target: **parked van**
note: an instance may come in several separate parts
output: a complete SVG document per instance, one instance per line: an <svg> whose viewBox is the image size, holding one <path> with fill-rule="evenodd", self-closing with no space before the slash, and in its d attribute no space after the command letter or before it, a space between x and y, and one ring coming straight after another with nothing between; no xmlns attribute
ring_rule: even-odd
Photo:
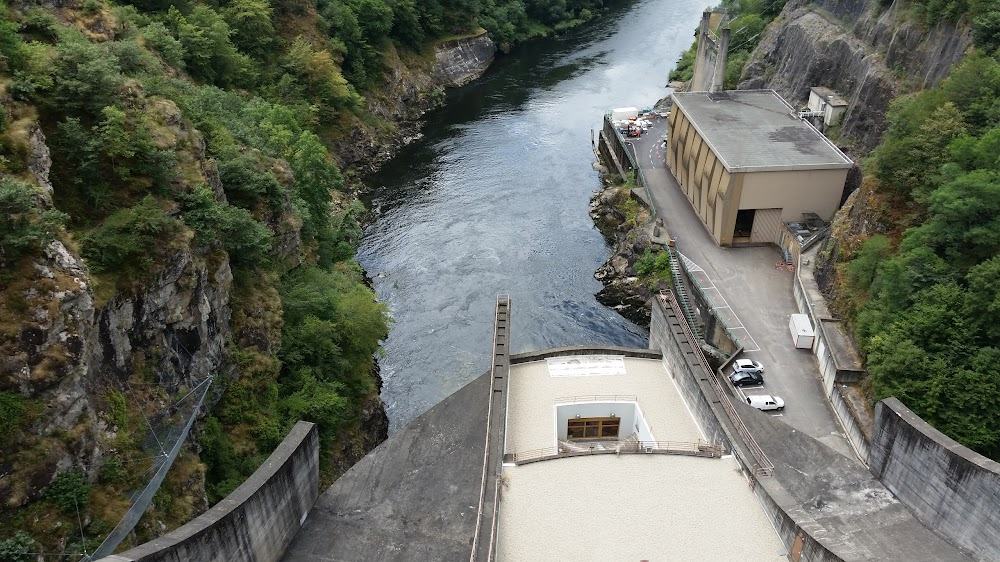
<svg viewBox="0 0 1000 562"><path fill-rule="evenodd" d="M779 396L765 395L755 395L751 396L747 396L746 400L749 405L760 410L782 410L784 406L783 400Z"/></svg>

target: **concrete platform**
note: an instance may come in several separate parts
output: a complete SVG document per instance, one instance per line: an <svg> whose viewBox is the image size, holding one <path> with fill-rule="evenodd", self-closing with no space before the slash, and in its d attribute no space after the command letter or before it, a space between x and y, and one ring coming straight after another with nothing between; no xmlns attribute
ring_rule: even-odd
<svg viewBox="0 0 1000 562"><path fill-rule="evenodd" d="M846 561L878 560L916 562L972 562L972 558L941 538L923 524L903 505L865 468L773 417L737 402L734 406L757 442L775 465L773 477L760 479L760 483L775 502L811 535Z"/></svg>
<svg viewBox="0 0 1000 562"><path fill-rule="evenodd" d="M550 377L545 361L512 365L509 392L506 453L515 453L556 446L554 407L558 401L579 397L579 401L589 401L591 395L620 396L622 401L636 401L655 440L696 442L704 437L688 412L661 361L652 359L625 358L624 363L627 373L622 375L563 377Z"/></svg>

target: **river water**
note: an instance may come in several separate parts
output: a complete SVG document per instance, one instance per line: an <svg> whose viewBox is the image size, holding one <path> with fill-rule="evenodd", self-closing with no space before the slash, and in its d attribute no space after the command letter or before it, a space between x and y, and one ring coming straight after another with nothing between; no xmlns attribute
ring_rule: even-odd
<svg viewBox="0 0 1000 562"><path fill-rule="evenodd" d="M593 296L601 287L592 274L610 256L610 249L589 216L589 199L600 186L591 143L592 133L599 130L604 112L613 107L650 106L667 94L666 77L679 55L691 44L705 0L644 0L617 7L597 21L557 38L536 42L498 59L483 78L450 93L444 107L427 115L422 138L406 147L367 182L373 190L368 203L375 219L364 230L356 258L373 279L378 298L389 306L393 319L382 360L383 393L393 432L489 368L492 350L493 311L498 293L512 298L511 346L514 353L568 345L596 344L647 347L648 331L598 303Z"/></svg>

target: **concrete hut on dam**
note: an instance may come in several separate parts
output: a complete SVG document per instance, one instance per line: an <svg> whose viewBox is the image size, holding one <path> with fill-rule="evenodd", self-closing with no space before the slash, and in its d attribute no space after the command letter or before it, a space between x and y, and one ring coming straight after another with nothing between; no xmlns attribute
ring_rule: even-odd
<svg viewBox="0 0 1000 562"><path fill-rule="evenodd" d="M828 222L840 205L848 171L854 163L828 139L810 124L799 118L797 111L772 90L674 93L666 151L666 163L700 219L718 244L725 246L748 243L781 243L783 223L801 220L804 213L813 213Z"/></svg>

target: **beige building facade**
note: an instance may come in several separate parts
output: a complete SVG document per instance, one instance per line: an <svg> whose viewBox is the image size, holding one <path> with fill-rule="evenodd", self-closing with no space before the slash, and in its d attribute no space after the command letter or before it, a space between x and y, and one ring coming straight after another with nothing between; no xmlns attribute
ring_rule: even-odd
<svg viewBox="0 0 1000 562"><path fill-rule="evenodd" d="M803 213L814 213L829 221L840 205L847 174L853 162L810 124L798 118L797 112L774 92L768 91L697 92L673 94L674 105L669 118L666 163L698 215L717 243L724 246L736 243L781 243L782 223L801 219Z"/></svg>

